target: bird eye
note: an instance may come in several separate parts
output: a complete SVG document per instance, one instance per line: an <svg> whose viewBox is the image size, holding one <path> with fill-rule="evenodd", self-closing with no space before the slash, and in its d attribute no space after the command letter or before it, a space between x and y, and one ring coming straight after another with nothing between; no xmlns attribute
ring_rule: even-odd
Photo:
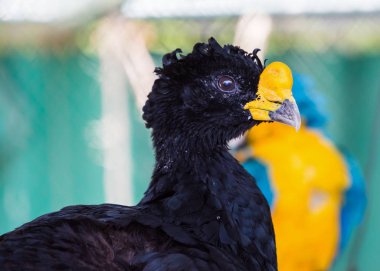
<svg viewBox="0 0 380 271"><path fill-rule="evenodd" d="M224 75L218 78L218 80L217 85L220 90L226 92L230 92L236 89L236 84L233 78L229 76L225 75Z"/></svg>

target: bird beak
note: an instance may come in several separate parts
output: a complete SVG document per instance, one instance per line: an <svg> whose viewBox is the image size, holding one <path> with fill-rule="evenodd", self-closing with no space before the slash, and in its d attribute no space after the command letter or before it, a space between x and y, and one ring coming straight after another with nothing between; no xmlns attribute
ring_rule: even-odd
<svg viewBox="0 0 380 271"><path fill-rule="evenodd" d="M298 107L292 95L292 90L293 80L291 70L286 64L279 62L274 62L267 66L260 75L257 94L257 98L244 106L244 109L249 110L253 119L261 121L274 121L286 124L294 127L298 131L301 124L301 119Z"/></svg>

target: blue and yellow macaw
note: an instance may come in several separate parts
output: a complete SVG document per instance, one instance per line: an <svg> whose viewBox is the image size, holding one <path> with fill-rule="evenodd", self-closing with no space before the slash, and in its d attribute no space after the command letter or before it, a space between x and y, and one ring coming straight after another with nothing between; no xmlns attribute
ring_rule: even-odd
<svg viewBox="0 0 380 271"><path fill-rule="evenodd" d="M262 124L250 130L246 138L246 144L236 152L236 156L256 179L271 206L276 236L279 270L284 271L305 271L328 270L335 258L346 245L353 231L359 224L363 216L366 201L363 177L354 159L337 148L325 133L326 118L317 107L319 101L317 96L313 96L310 90L310 85L305 77L294 75L293 94L299 106L303 123L298 133L291 127L278 123Z"/></svg>

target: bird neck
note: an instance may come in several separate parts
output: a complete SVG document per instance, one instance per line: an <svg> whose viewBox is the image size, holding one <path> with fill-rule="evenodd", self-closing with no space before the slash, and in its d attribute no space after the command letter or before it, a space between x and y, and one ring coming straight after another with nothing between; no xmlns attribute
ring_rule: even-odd
<svg viewBox="0 0 380 271"><path fill-rule="evenodd" d="M163 136L154 132L153 135L153 141L155 150L156 162L155 172L159 172L164 173L169 172L178 167L180 168L184 166L187 168L190 167L197 169L203 166L205 161L209 161L214 157L222 156L228 154L227 140L223 141L223 140L218 141L213 139L206 140L202 137L195 134L184 134L178 133L174 136L167 135Z"/></svg>
<svg viewBox="0 0 380 271"><path fill-rule="evenodd" d="M190 234L203 241L217 246L221 245L243 255L251 260L252 255L260 255L264 261L268 261L265 249L261 247L263 243L270 246L270 258L275 260L274 238L270 212L268 204L253 179L226 149L221 148L205 155L199 155L196 160L180 159L170 162L165 169L156 166L150 185L142 200L138 205L153 214L174 225L178 225L189 230ZM257 242L261 238L265 239L264 243ZM256 251L258 245L263 252Z"/></svg>
<svg viewBox="0 0 380 271"><path fill-rule="evenodd" d="M201 149L193 148L192 150L185 144L180 145L176 150L172 150L176 143L171 143L171 145L165 145L166 151L156 153L157 160L151 183L141 203L166 204L175 195L180 202L181 208L174 208L173 212L180 216L181 212L191 208L206 199L208 199L203 208L198 211L201 213L207 213L206 209L217 213L222 210L226 211L232 207L225 204L232 204L235 199L240 202L244 201L247 205L257 196L262 200L263 196L255 181L229 152L225 146L216 146L212 149L208 148ZM191 199L196 199L194 203Z"/></svg>
<svg viewBox="0 0 380 271"><path fill-rule="evenodd" d="M218 213L225 207L223 202L228 198L232 199L236 197L245 197L250 200L251 195L241 195L239 185L256 186L251 176L245 171L223 145L212 150L207 149L197 151L185 149L184 144L183 146L173 153L173 152L156 153L157 159L156 165L150 185L141 202L145 204L161 205L171 201L175 196L181 208L175 208L172 210L177 216L181 216L181 212L192 208L200 203L204 204L203 208L199 209L200 214L212 209L214 213ZM206 198L207 203L203 202Z"/></svg>

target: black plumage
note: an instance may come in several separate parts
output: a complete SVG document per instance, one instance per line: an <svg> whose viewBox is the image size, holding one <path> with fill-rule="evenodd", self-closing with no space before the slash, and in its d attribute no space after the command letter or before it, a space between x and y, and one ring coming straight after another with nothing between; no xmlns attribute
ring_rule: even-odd
<svg viewBox="0 0 380 271"><path fill-rule="evenodd" d="M171 270L263 270L268 271L277 270L275 239L268 204L252 178L228 152L227 141L240 135L259 122L252 119L249 112L243 108L246 103L256 98L259 77L263 67L256 55L257 50L250 54L236 47L229 45L222 47L212 37L208 43L197 43L190 55L178 56L181 51L177 49L163 57L163 67L155 70L159 77L155 82L144 108L143 117L148 128L152 128L152 136L156 154L156 163L150 185L140 203L133 207L108 204L89 206L69 206L60 211L42 216L0 237L0 270L142 270L146 271Z"/></svg>

